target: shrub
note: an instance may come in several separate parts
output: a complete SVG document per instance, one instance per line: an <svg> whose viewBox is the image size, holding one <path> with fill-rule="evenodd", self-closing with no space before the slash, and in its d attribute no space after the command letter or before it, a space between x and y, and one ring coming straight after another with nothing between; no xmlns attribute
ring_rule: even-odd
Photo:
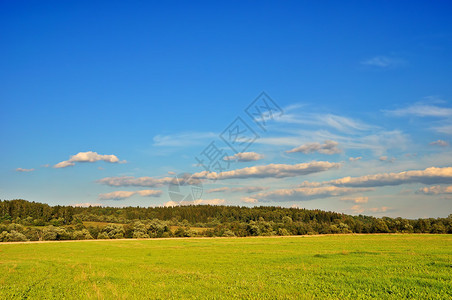
<svg viewBox="0 0 452 300"><path fill-rule="evenodd" d="M235 233L228 229L224 231L222 235L224 237L234 237L236 236Z"/></svg>
<svg viewBox="0 0 452 300"><path fill-rule="evenodd" d="M0 235L0 241L8 242L23 241L28 241L27 237L23 234L17 231L13 230L9 233L5 231L3 231Z"/></svg>
<svg viewBox="0 0 452 300"><path fill-rule="evenodd" d="M280 236L286 236L290 235L290 234L287 229L283 228L278 228L277 234Z"/></svg>
<svg viewBox="0 0 452 300"><path fill-rule="evenodd" d="M102 229L102 232L107 234L110 239L117 239L124 238L125 231L123 225L115 224L109 224Z"/></svg>
<svg viewBox="0 0 452 300"><path fill-rule="evenodd" d="M150 236L146 233L142 231L134 231L133 234L133 238L150 238Z"/></svg>
<svg viewBox="0 0 452 300"><path fill-rule="evenodd" d="M92 235L90 233L87 229L83 229L81 230L77 230L72 233L72 238L76 240L80 240L93 239Z"/></svg>
<svg viewBox="0 0 452 300"><path fill-rule="evenodd" d="M102 232L98 234L97 239L110 239L107 233L106 232Z"/></svg>

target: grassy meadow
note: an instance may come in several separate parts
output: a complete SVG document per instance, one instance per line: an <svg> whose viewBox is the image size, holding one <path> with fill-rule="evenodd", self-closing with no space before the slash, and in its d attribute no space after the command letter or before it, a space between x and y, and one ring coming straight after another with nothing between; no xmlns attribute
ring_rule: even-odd
<svg viewBox="0 0 452 300"><path fill-rule="evenodd" d="M224 298L257 299L348 299L395 299L406 298L429 299L452 299L452 235L419 235L409 234L404 235L340 235L297 237L213 238L82 241L10 244L0 244L0 299L133 299L140 298L163 299L220 299Z"/></svg>

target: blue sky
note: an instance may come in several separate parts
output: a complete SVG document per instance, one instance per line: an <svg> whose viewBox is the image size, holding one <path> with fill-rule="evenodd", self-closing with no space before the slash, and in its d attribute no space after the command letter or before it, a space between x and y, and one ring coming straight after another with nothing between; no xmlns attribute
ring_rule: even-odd
<svg viewBox="0 0 452 300"><path fill-rule="evenodd" d="M203 182L204 194L196 203L208 204L296 206L379 216L426 217L447 216L452 210L452 138L452 5L447 1L428 2L346 1L179 2L59 1L2 1L0 5L0 141L0 199L20 198L52 204L72 205L83 204L156 206L173 203L167 191L167 178L183 172L194 174ZM229 173L214 182L194 160L212 141L230 156L236 155L218 137L237 117L241 117L260 136L245 152L230 159ZM243 111L263 90L284 110L268 121L265 133Z"/></svg>

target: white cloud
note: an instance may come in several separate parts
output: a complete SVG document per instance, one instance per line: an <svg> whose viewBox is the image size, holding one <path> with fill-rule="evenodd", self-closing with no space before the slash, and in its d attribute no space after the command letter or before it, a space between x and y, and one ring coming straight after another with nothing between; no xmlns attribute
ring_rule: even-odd
<svg viewBox="0 0 452 300"><path fill-rule="evenodd" d="M122 200L131 197L136 194L147 197L160 197L163 192L159 190L142 190L138 191L116 191L108 193L100 194L98 198L100 199L98 200Z"/></svg>
<svg viewBox="0 0 452 300"><path fill-rule="evenodd" d="M31 172L36 170L33 168L29 169L21 168L17 168L16 171L19 172Z"/></svg>
<svg viewBox="0 0 452 300"><path fill-rule="evenodd" d="M216 198L214 199L199 199L194 201L194 204L197 205L221 205L225 203L225 200L223 199Z"/></svg>
<svg viewBox="0 0 452 300"><path fill-rule="evenodd" d="M74 166L75 164L75 163L68 161L63 161L54 165L54 168L65 168L69 166Z"/></svg>
<svg viewBox="0 0 452 300"><path fill-rule="evenodd" d="M323 182L324 185L329 185L349 187L368 187L391 186L413 183L433 184L444 183L452 183L452 167L445 167L441 168L431 167L424 170L415 170L396 173L383 173L372 175L366 175L358 177L346 177L334 180Z"/></svg>
<svg viewBox="0 0 452 300"><path fill-rule="evenodd" d="M348 117L329 114L310 113L306 113L306 110L298 112L287 112L287 107L285 113L279 120L276 125L278 130L286 135L269 136L258 139L256 143L275 146L287 146L293 148L297 147L303 144L312 143L312 141L320 141L331 140L339 143L340 147L346 149L369 149L376 152L381 156L389 148L394 146L398 148L406 145L405 140L402 140L401 136L405 139L407 138L398 131L382 131L380 127L364 123L360 121ZM370 131L374 132L370 135L366 133ZM298 125L304 125L301 129ZM333 133L328 130L334 129Z"/></svg>
<svg viewBox="0 0 452 300"><path fill-rule="evenodd" d="M300 187L319 187L325 185L321 182L317 182L303 181L302 183L297 186Z"/></svg>
<svg viewBox="0 0 452 300"><path fill-rule="evenodd" d="M349 157L349 161L351 161L351 162L360 160L363 158L360 156L358 157Z"/></svg>
<svg viewBox="0 0 452 300"><path fill-rule="evenodd" d="M255 198L251 197L242 197L241 200L242 202L249 203L256 203L259 201Z"/></svg>
<svg viewBox="0 0 452 300"><path fill-rule="evenodd" d="M364 212L366 210L360 205L355 205L350 208L350 209L353 213L360 214Z"/></svg>
<svg viewBox="0 0 452 300"><path fill-rule="evenodd" d="M329 114L325 114L327 115L318 115L318 119L325 124L339 131L344 132L349 132L352 130L357 130L359 131L368 130L373 127L360 121L354 120L353 119L341 116Z"/></svg>
<svg viewBox="0 0 452 300"><path fill-rule="evenodd" d="M405 116L428 117L432 117L437 118L435 125L430 128L434 130L439 133L448 134L452 134L452 107L439 106L435 104L422 102L418 102L409 106L393 110L389 110L383 111L390 115L401 117ZM427 97L427 99L430 103L432 97ZM446 103L443 101L438 101L437 99L436 103Z"/></svg>
<svg viewBox="0 0 452 300"><path fill-rule="evenodd" d="M395 157L389 158L386 156L382 156L378 158L380 159L378 160L382 161L386 161L392 163L397 159L393 158Z"/></svg>
<svg viewBox="0 0 452 300"><path fill-rule="evenodd" d="M98 183L105 184L111 186L133 186L154 187L160 187L170 183L175 179L172 177L157 178L149 177L138 177L138 178L130 176L124 176L120 177L109 177L101 179L96 181Z"/></svg>
<svg viewBox="0 0 452 300"><path fill-rule="evenodd" d="M323 161L314 161L309 163L304 163L292 165L286 164L272 164L260 166L256 166L239 169L218 173L205 171L193 174L193 178L204 179L221 179L244 178L266 178L270 177L275 178L293 177L297 176L306 175L319 172L326 171L333 168L338 168L342 165L339 163L334 163Z"/></svg>
<svg viewBox="0 0 452 300"><path fill-rule="evenodd" d="M393 58L385 56L376 56L369 59L362 61L361 64L371 66L382 68L386 68L398 66L402 65L405 63L402 59Z"/></svg>
<svg viewBox="0 0 452 300"><path fill-rule="evenodd" d="M118 157L114 155L102 155L92 151L87 151L89 152L80 152L70 157L70 159L66 161L63 161L54 165L54 168L64 168L66 167L75 165L76 162L90 162L103 161L111 163L124 163L127 161L119 161Z"/></svg>
<svg viewBox="0 0 452 300"><path fill-rule="evenodd" d="M364 192L374 190L370 188L351 188L331 186L325 186L323 187L307 187L286 189L282 189L266 192L261 192L249 198L253 198L260 202L264 202L277 201L281 202L290 201L306 201L319 198L323 198L346 195L351 194Z"/></svg>
<svg viewBox="0 0 452 300"><path fill-rule="evenodd" d="M452 117L452 108L444 107L440 107L435 105L419 103L412 104L414 105L403 108L393 110L389 110L385 111L387 114L397 116L408 116L413 115L411 116L426 117Z"/></svg>
<svg viewBox="0 0 452 300"><path fill-rule="evenodd" d="M225 192L231 192L231 188L227 187L222 187L220 188L215 188L207 190L206 193L210 193Z"/></svg>
<svg viewBox="0 0 452 300"><path fill-rule="evenodd" d="M439 126L432 128L435 130L440 133L449 134L447 135L452 135L452 125L448 124L440 126Z"/></svg>
<svg viewBox="0 0 452 300"><path fill-rule="evenodd" d="M148 197L157 197L161 196L163 192L160 190L140 190L135 193L141 195L139 196Z"/></svg>
<svg viewBox="0 0 452 300"><path fill-rule="evenodd" d="M449 143L447 141L441 140L436 140L438 141L431 142L430 145L434 145L444 147L449 146Z"/></svg>
<svg viewBox="0 0 452 300"><path fill-rule="evenodd" d="M390 149L399 149L404 150L408 147L410 140L408 135L398 130L393 130L391 131L381 131L377 133L357 138L350 141L344 146L350 149L368 149L374 151L377 155L381 155L385 153Z"/></svg>
<svg viewBox="0 0 452 300"><path fill-rule="evenodd" d="M340 198L341 201L350 202L352 202L356 204L363 203L367 203L369 198L361 196L362 197L344 197Z"/></svg>
<svg viewBox="0 0 452 300"><path fill-rule="evenodd" d="M342 151L337 147L338 143L337 142L330 140L326 140L323 144L317 143L319 142L305 144L287 151L285 152L290 153L301 152L305 154L313 153L314 152L318 152L324 154L334 154L339 153Z"/></svg>
<svg viewBox="0 0 452 300"><path fill-rule="evenodd" d="M374 126L369 125L359 120L356 120L348 117L331 114L314 113L298 112L289 112L294 109L285 108L285 114L275 120L280 123L295 124L314 126L317 128L322 127L329 127L341 132L345 132L350 133L358 131L363 131L368 130L374 128Z"/></svg>
<svg viewBox="0 0 452 300"><path fill-rule="evenodd" d="M363 208L360 204L359 206L358 204L351 207L350 210L351 211L356 214L361 214L366 212L369 213L382 213L387 212L393 210L391 207L384 206L371 208Z"/></svg>
<svg viewBox="0 0 452 300"><path fill-rule="evenodd" d="M187 132L171 135L156 135L153 139L154 142L153 145L156 146L184 147L198 145L204 143L206 139L211 139L217 137L217 134L210 132Z"/></svg>
<svg viewBox="0 0 452 300"><path fill-rule="evenodd" d="M122 200L130 197L134 195L135 195L136 192L132 191L115 191L109 193L99 194L99 197L98 195L99 200Z"/></svg>
<svg viewBox="0 0 452 300"><path fill-rule="evenodd" d="M163 206L171 207L173 206L177 206L196 205L222 205L226 202L225 201L224 199L214 198L216 199L200 199L192 201L183 201L181 202L169 201L163 204Z"/></svg>
<svg viewBox="0 0 452 300"><path fill-rule="evenodd" d="M393 209L391 207L383 206L381 207L371 208L367 209L371 212L376 213L382 213L387 212Z"/></svg>
<svg viewBox="0 0 452 300"><path fill-rule="evenodd" d="M435 185L437 186L425 187L424 187L418 190L416 193L421 194L431 195L448 194L452 194L452 186L445 186Z"/></svg>
<svg viewBox="0 0 452 300"><path fill-rule="evenodd" d="M94 207L99 206L103 206L102 204L98 203L77 203L79 204L75 204L71 206L78 207L87 207L91 206Z"/></svg>
<svg viewBox="0 0 452 300"><path fill-rule="evenodd" d="M260 160L264 158L264 156L255 152L243 152L235 154L232 156L228 156L224 157L224 160L229 161L247 162L251 161L255 161Z"/></svg>
<svg viewBox="0 0 452 300"><path fill-rule="evenodd" d="M233 193L237 192L252 193L262 191L270 188L266 187L254 186L249 186L251 187L233 187L235 188L226 187L216 188L207 190L206 193L210 193L225 192Z"/></svg>

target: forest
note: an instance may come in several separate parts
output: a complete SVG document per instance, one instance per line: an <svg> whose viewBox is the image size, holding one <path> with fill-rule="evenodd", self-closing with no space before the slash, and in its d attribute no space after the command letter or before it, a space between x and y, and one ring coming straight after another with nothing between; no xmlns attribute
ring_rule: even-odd
<svg viewBox="0 0 452 300"><path fill-rule="evenodd" d="M362 215L355 216L334 212L296 208L287 208L271 206L250 207L205 205L165 207L110 207L92 206L88 207L56 206L18 199L14 200L0 200L0 242L19 241L106 239L135 238L192 237L244 237L249 236L339 234L356 233L429 233L452 234L452 214L445 218L411 219L383 217L379 218Z"/></svg>

